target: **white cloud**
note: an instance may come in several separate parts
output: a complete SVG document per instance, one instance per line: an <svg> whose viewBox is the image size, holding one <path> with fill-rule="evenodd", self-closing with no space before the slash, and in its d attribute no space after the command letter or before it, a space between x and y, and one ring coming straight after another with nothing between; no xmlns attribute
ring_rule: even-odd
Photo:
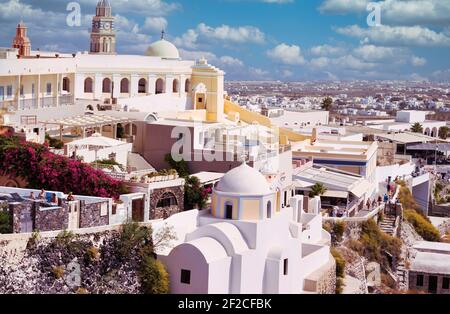
<svg viewBox="0 0 450 314"><path fill-rule="evenodd" d="M179 47L184 47L190 49L196 49L198 46L197 41L199 36L197 32L193 29L189 29L189 30L179 37L174 38L174 44Z"/></svg>
<svg viewBox="0 0 450 314"><path fill-rule="evenodd" d="M424 58L415 56L412 56L411 59L411 63L412 65L417 67L424 66L427 62L428 61Z"/></svg>
<svg viewBox="0 0 450 314"><path fill-rule="evenodd" d="M280 71L281 76L284 78L289 78L293 76L294 75L294 71L293 73L292 71L287 69L284 69Z"/></svg>
<svg viewBox="0 0 450 314"><path fill-rule="evenodd" d="M226 65L236 67L240 67L244 66L244 63L240 60L236 58L229 56L223 56L219 59L220 61L220 63Z"/></svg>
<svg viewBox="0 0 450 314"><path fill-rule="evenodd" d="M256 43L260 44L265 42L265 34L257 28L253 26L244 26L232 27L228 25L223 25L215 28L207 25L203 23L200 23L197 28L198 32L203 36L207 38L215 39L223 41L230 41L238 43Z"/></svg>
<svg viewBox="0 0 450 314"><path fill-rule="evenodd" d="M159 0L112 0L111 3L113 12L120 13L129 13L136 14L142 16L159 16L166 15L180 8L180 4L174 3L168 3L167 1ZM78 0L79 3L83 5L90 6L95 5L97 1L89 0ZM56 1L60 3L60 0Z"/></svg>
<svg viewBox="0 0 450 314"><path fill-rule="evenodd" d="M223 25L216 27L209 26L204 23L200 23L195 29L190 29L180 36L175 38L174 41L176 45L190 49L198 48L201 43L221 42L225 45L229 43L244 43L261 44L265 43L265 34L255 26L242 26L234 27L227 25Z"/></svg>
<svg viewBox="0 0 450 314"><path fill-rule="evenodd" d="M450 69L447 69L443 70L439 70L432 73L431 78L436 81L441 81L450 82Z"/></svg>
<svg viewBox="0 0 450 314"><path fill-rule="evenodd" d="M301 48L296 45L288 45L283 43L270 50L266 51L267 56L273 60L279 63L289 65L301 65L305 63L305 60L302 54Z"/></svg>
<svg viewBox="0 0 450 314"><path fill-rule="evenodd" d="M338 55L343 53L347 50L345 48L341 47L337 47L326 44L323 45L315 46L310 49L311 53L316 56L321 56Z"/></svg>
<svg viewBox="0 0 450 314"><path fill-rule="evenodd" d="M365 29L357 25L352 25L335 29L340 34L362 39L361 40L365 43L369 43L393 46L450 46L450 37L443 33L439 33L425 27L419 26L385 26L373 27Z"/></svg>
<svg viewBox="0 0 450 314"><path fill-rule="evenodd" d="M358 12L366 10L367 4L371 1L367 0L325 0L319 8L320 12L322 13L341 14Z"/></svg>
<svg viewBox="0 0 450 314"><path fill-rule="evenodd" d="M400 58L406 54L407 54L407 50L402 48L396 48L379 46L371 45L364 45L357 47L354 51L355 56L359 57L364 60L367 61L377 62L389 59L393 59Z"/></svg>
<svg viewBox="0 0 450 314"><path fill-rule="evenodd" d="M450 1L442 0L386 0L382 1L375 1L381 6L381 12L382 24L397 25L420 25L424 24L431 25L450 25ZM321 13L339 14L360 13L367 12L367 4L370 2L375 2L374 0L326 0L318 7Z"/></svg>
<svg viewBox="0 0 450 314"><path fill-rule="evenodd" d="M321 68L327 67L329 65L330 61L331 60L327 57L318 57L320 58L315 58L311 59L310 64L311 65L314 67Z"/></svg>
<svg viewBox="0 0 450 314"><path fill-rule="evenodd" d="M147 17L145 20L143 27L144 30L147 30L153 33L158 33L162 31L162 30L166 30L168 25L168 21L163 17Z"/></svg>

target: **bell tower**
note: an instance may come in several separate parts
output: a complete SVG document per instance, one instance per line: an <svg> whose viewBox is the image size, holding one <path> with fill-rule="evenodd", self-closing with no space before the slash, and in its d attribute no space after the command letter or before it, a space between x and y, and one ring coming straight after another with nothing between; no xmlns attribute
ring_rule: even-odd
<svg viewBox="0 0 450 314"><path fill-rule="evenodd" d="M18 25L16 31L16 35L13 41L12 46L13 48L17 48L19 50L18 55L21 57L25 57L30 56L31 50L31 43L28 37L27 36L27 28L23 22L21 21Z"/></svg>
<svg viewBox="0 0 450 314"><path fill-rule="evenodd" d="M91 35L90 50L90 54L116 54L116 36L114 26L114 18L112 15L112 10L108 0L100 0L97 4L96 10L96 14L93 18Z"/></svg>

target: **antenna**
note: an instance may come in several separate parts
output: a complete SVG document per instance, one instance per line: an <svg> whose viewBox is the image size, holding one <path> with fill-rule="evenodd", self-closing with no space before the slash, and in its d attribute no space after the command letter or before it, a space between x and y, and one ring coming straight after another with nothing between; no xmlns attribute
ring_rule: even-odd
<svg viewBox="0 0 450 314"><path fill-rule="evenodd" d="M161 40L163 40L165 35L165 31L166 30L162 29L161 34Z"/></svg>

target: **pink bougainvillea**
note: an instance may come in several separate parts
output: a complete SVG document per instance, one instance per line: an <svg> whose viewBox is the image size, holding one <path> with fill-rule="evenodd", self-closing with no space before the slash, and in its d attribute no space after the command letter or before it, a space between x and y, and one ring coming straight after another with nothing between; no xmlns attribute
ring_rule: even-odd
<svg viewBox="0 0 450 314"><path fill-rule="evenodd" d="M0 136L0 168L13 175L21 177L27 180L30 188L53 190L67 193L71 192L81 195L118 198L123 193L127 193L123 183L110 177L102 171L93 168L85 163L62 156L57 155L50 152L47 146L27 142L11 137Z"/></svg>

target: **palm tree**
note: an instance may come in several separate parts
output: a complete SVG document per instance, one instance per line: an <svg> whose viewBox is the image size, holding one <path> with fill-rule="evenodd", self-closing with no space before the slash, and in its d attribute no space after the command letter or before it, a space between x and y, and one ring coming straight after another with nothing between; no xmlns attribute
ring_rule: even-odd
<svg viewBox="0 0 450 314"><path fill-rule="evenodd" d="M411 127L411 132L418 133L423 133L423 126L418 122L414 123Z"/></svg>
<svg viewBox="0 0 450 314"><path fill-rule="evenodd" d="M327 111L331 111L331 110L333 106L333 99L330 97L326 97L328 98L325 98L322 102L321 106L323 110Z"/></svg>
<svg viewBox="0 0 450 314"><path fill-rule="evenodd" d="M313 198L313 197L317 196L321 196L325 194L327 190L327 188L321 183L315 183L311 188L311 190L309 196Z"/></svg>
<svg viewBox="0 0 450 314"><path fill-rule="evenodd" d="M446 126L444 126L439 129L439 137L444 140L446 140L448 137L450 132L450 128Z"/></svg>

